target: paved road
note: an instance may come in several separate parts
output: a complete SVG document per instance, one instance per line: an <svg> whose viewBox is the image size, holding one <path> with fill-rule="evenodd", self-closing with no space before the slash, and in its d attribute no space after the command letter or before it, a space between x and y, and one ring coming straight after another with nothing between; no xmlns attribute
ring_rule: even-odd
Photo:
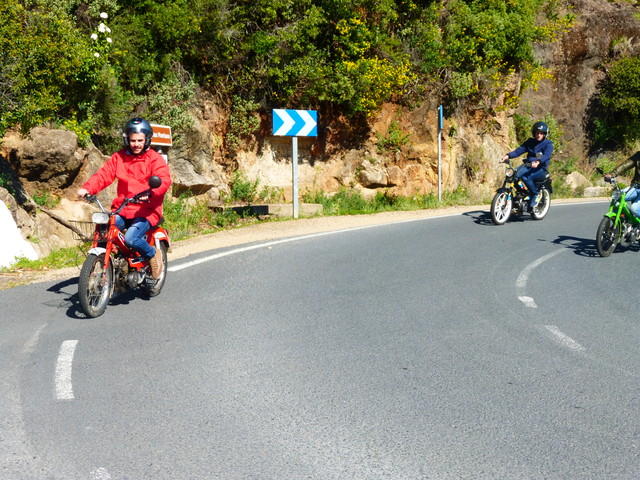
<svg viewBox="0 0 640 480"><path fill-rule="evenodd" d="M0 348L0 479L483 479L640 478L640 402L638 341L640 337L639 306L635 288L637 249L621 252L606 259L598 258L593 237L606 204L554 205L545 221L513 221L499 228L492 225L487 211L344 231L203 252L174 262L163 294L149 301L125 294L111 304L102 318L87 320L78 313L75 280L37 284L1 291Z"/></svg>

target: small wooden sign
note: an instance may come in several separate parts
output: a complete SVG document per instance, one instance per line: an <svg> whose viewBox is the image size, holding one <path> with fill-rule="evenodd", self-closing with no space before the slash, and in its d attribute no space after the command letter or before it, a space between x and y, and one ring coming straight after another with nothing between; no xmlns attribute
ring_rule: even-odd
<svg viewBox="0 0 640 480"><path fill-rule="evenodd" d="M172 136L171 127L169 126L155 124L151 124L154 133L151 142L151 146L165 146L169 147L172 146Z"/></svg>

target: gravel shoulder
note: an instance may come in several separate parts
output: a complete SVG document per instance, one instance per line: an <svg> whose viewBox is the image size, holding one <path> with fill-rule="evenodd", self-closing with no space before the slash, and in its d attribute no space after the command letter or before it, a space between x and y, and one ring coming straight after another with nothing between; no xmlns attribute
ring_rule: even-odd
<svg viewBox="0 0 640 480"><path fill-rule="evenodd" d="M232 246L304 235L359 227L392 223L432 217L461 214L472 212L489 212L487 204L478 206L461 206L436 209L401 212L389 212L367 215L334 216L306 218L294 220L270 221L192 238L172 243L168 256L170 262L201 252ZM79 266L55 270L33 271L20 271L0 273L0 290L35 283L69 279L79 275L81 264ZM555 204L575 202L585 202L604 201L608 199L590 198L586 199L563 199L553 200Z"/></svg>

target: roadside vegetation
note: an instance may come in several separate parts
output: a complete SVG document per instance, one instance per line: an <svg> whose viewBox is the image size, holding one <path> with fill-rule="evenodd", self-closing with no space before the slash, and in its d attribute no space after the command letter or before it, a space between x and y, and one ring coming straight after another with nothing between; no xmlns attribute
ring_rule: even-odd
<svg viewBox="0 0 640 480"><path fill-rule="evenodd" d="M480 199L473 197L463 188L459 188L454 191L444 191L440 202L436 193L408 197L392 195L388 192L380 192L371 198L365 198L360 191L353 189L345 189L332 195L319 191L313 192L307 191L302 196L302 201L321 204L323 208L322 216L355 215L397 211L406 211L443 208L448 206L471 205L479 203L488 204L491 199ZM194 197L180 196L172 199L167 197L164 206L165 225L173 242L230 228L238 228L257 223L284 220L261 216L241 215L228 208L212 209L202 201ZM24 270L47 270L77 266L81 266L90 243L80 243L77 247L63 248L52 252L49 256L36 260L31 260L21 257L10 267L0 269L0 273ZM262 200L258 195L247 202L246 195L242 200L248 204ZM234 204L237 198L229 197L228 201Z"/></svg>
<svg viewBox="0 0 640 480"><path fill-rule="evenodd" d="M533 60L533 42L552 42L572 25L573 17L563 0L475 1L450 1L288 0L228 3L215 0L141 0L133 3L116 0L6 0L0 3L0 137L6 129L19 126L25 131L36 125L51 124L75 131L82 143L92 142L107 152L116 144L118 129L133 112L157 122L171 124L176 137L192 124L188 111L200 91L217 97L231 111L225 145L230 156L257 127L255 112L291 105L362 120L379 110L383 103L391 100L410 105L418 105L425 96L437 97L453 111L470 104L491 108L512 75L522 75L528 87L551 75ZM506 103L517 104L519 92L511 93Z"/></svg>

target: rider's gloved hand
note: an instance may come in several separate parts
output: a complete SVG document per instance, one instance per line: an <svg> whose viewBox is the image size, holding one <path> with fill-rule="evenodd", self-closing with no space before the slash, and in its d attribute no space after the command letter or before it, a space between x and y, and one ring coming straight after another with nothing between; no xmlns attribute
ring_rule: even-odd
<svg viewBox="0 0 640 480"><path fill-rule="evenodd" d="M77 191L77 194L78 198L83 199L90 193L86 190L87 189L81 188Z"/></svg>

